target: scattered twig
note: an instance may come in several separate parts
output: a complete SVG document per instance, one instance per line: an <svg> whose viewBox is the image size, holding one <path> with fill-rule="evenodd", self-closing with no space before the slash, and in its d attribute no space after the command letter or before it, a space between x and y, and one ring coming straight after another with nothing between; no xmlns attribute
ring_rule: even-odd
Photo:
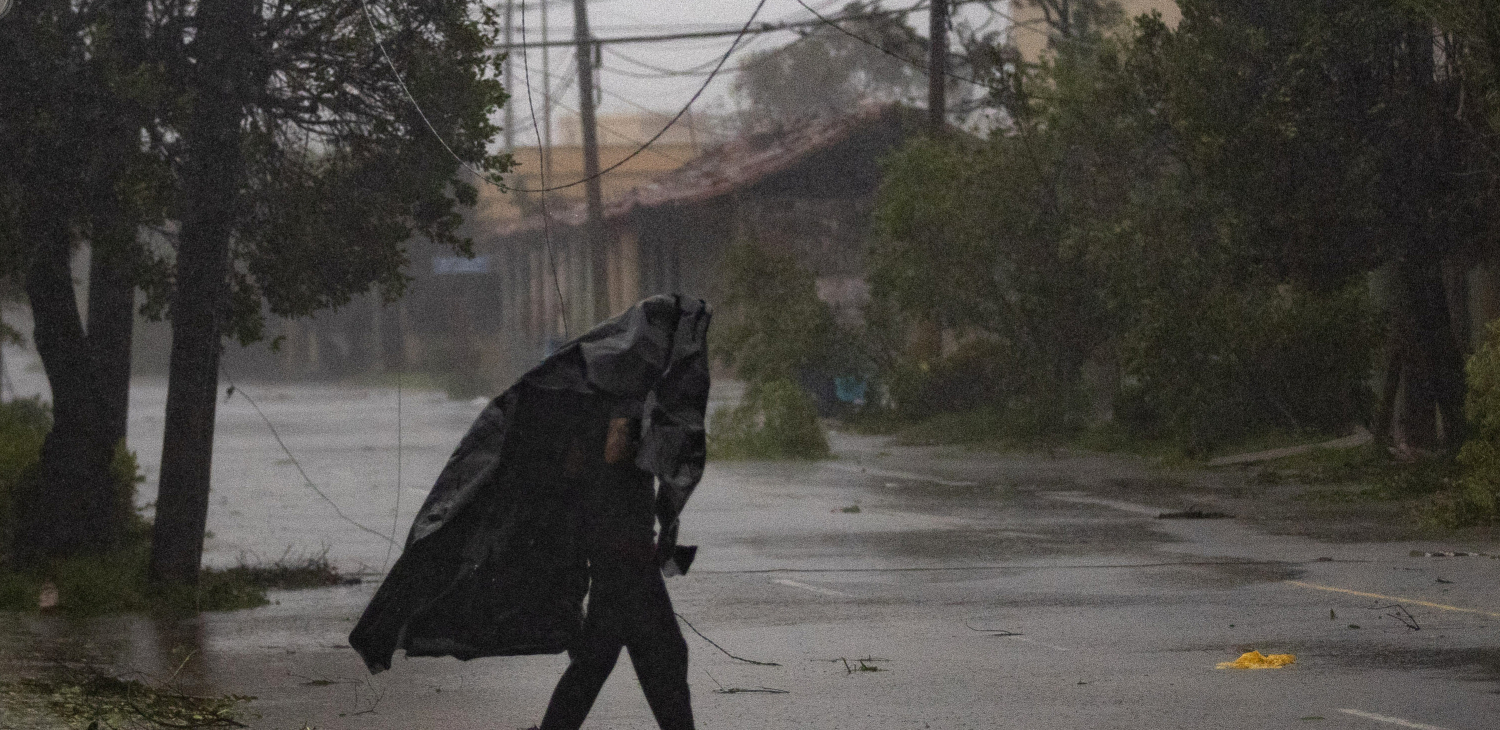
<svg viewBox="0 0 1500 730"><path fill-rule="evenodd" d="M790 694L789 690L765 687L763 686L757 688L725 687L705 669L704 672L716 685L717 689L713 690L714 693L723 694L750 693L783 694Z"/></svg>
<svg viewBox="0 0 1500 730"><path fill-rule="evenodd" d="M839 657L836 661L841 661L846 669L846 674L852 674L856 672L874 672L887 671L867 662L887 661L884 659L879 659L871 657L856 660L857 666L851 664L847 658Z"/></svg>
<svg viewBox="0 0 1500 730"><path fill-rule="evenodd" d="M728 651L698 630L680 613L676 613L677 618L687 625L689 629L730 658L746 663L761 666L781 666L779 663L758 661L737 656Z"/></svg>
<svg viewBox="0 0 1500 730"><path fill-rule="evenodd" d="M175 687L175 680L186 665L196 653L197 649L195 648L188 651L182 660L167 680L162 685L171 688Z"/></svg>
<svg viewBox="0 0 1500 730"><path fill-rule="evenodd" d="M307 686L318 687L336 685L359 685L363 683L359 680L341 679L335 680L319 677L314 677L288 672L286 676L304 680L302 686Z"/></svg>
<svg viewBox="0 0 1500 730"><path fill-rule="evenodd" d="M1022 633L1003 629L981 628L973 626L966 621L964 625L972 631L989 633L993 636L1001 637L1016 636L1022 636Z"/></svg>
<svg viewBox="0 0 1500 730"><path fill-rule="evenodd" d="M1391 605L1375 607L1371 610L1376 610L1395 609L1384 614L1399 621L1409 629L1415 631L1420 631L1421 627L1411 613L1400 604L1391 604Z"/></svg>

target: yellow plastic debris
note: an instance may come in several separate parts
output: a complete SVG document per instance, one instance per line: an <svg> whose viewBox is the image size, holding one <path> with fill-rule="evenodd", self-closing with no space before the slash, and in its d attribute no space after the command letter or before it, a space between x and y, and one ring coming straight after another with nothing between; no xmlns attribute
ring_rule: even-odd
<svg viewBox="0 0 1500 730"><path fill-rule="evenodd" d="M1241 655L1237 660L1230 662L1222 662L1217 664L1217 669L1256 669L1279 668L1294 663L1296 659L1295 655L1289 654L1282 654L1264 655L1257 651L1251 651Z"/></svg>

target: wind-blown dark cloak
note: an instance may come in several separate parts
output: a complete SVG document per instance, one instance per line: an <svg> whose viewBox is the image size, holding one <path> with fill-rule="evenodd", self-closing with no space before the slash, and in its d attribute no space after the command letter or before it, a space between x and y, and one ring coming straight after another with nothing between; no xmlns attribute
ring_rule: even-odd
<svg viewBox="0 0 1500 730"><path fill-rule="evenodd" d="M566 344L486 406L448 461L414 521L404 549L348 639L373 674L388 668L397 647L411 656L453 656L463 660L485 656L556 653L565 650L580 629L589 576L580 533L579 480L568 468L580 439L603 446L601 426L611 418L641 418L642 427L635 465L657 477L658 556L673 554L678 516L702 475L705 456L704 414L709 384L706 342L710 313L704 301L656 295Z"/></svg>

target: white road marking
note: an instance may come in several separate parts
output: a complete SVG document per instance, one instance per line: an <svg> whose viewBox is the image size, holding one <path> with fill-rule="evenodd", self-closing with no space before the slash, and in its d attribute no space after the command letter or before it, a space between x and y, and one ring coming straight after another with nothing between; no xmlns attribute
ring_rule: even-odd
<svg viewBox="0 0 1500 730"><path fill-rule="evenodd" d="M1068 648L1041 642L1022 635L1005 636L1005 638L1010 638L1018 641L1022 641L1058 651L1067 651L1071 650Z"/></svg>
<svg viewBox="0 0 1500 730"><path fill-rule="evenodd" d="M819 587L787 579L773 579L771 583L807 590L819 594L838 597L849 597L849 594L829 589Z"/></svg>
<svg viewBox="0 0 1500 730"><path fill-rule="evenodd" d="M962 487L976 486L977 482L956 480L949 480L931 476L908 472L888 470L862 466L855 464L835 463L824 464L828 468L847 472L887 478L893 478L932 483L943 486Z"/></svg>
<svg viewBox="0 0 1500 730"><path fill-rule="evenodd" d="M1416 730L1447 730L1439 726L1411 721L1389 716L1353 709L1344 708L1337 711L1353 716Z"/></svg>

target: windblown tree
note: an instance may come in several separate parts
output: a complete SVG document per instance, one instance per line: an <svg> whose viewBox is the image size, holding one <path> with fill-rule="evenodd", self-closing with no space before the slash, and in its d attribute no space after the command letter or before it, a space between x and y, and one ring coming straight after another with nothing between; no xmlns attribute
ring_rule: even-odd
<svg viewBox="0 0 1500 730"><path fill-rule="evenodd" d="M785 123L829 113L844 113L865 101L906 101L918 98L927 88L920 61L926 57L926 41L897 14L883 14L879 3L850 2L834 17L841 29L824 24L815 26L787 45L749 55L738 67L734 83L735 93L749 101L743 113L746 125Z"/></svg>
<svg viewBox="0 0 1500 730"><path fill-rule="evenodd" d="M1398 421L1406 441L1416 447L1452 446L1462 441L1461 300L1451 279L1481 251L1492 230L1493 168L1482 128L1464 113L1463 65L1476 41L1461 47L1401 2L1183 0L1183 22L1173 31L1152 17L1061 39L1038 69L1002 70L994 97L1010 121L975 153L957 148L962 142L922 143L893 158L881 205L882 241L874 252L874 295L898 308L1004 343L1019 371L1057 373L1038 382L1082 383L1079 363L1086 360L1122 375L1115 399L1134 422L1203 448L1258 428L1331 430L1371 418L1372 399L1363 386L1378 340L1366 287L1367 275L1378 270L1389 317L1385 398L1372 419L1384 438ZM1471 110L1483 97L1470 91Z"/></svg>
<svg viewBox="0 0 1500 730"><path fill-rule="evenodd" d="M150 571L156 581L196 582L207 511L220 347L226 334L246 343L262 337L262 310L293 317L346 303L353 295L376 288L387 300L400 295L405 282L403 243L416 233L467 252L468 242L456 236L460 206L472 206L477 198L473 182L461 174L460 161L492 174L509 169L509 157L488 154L486 145L498 131L489 117L507 98L496 78L493 17L482 6L441 0L405 3L352 0L204 0L176 7L182 21L197 30L192 40L175 46L187 97L178 167L181 183L181 228L171 309L173 340L164 445Z"/></svg>
<svg viewBox="0 0 1500 730"><path fill-rule="evenodd" d="M1384 387L1373 421L1375 433L1387 441L1398 428L1407 443L1418 448L1454 448L1464 440L1462 354L1467 340L1467 312L1463 310L1462 269L1474 261L1493 230L1493 163L1483 151L1482 137L1464 116L1465 98L1453 40L1399 2L1373 3L1344 0L1256 3L1221 0L1186 0L1179 29L1175 113L1201 169L1237 220L1236 235L1243 249L1290 280L1323 289L1379 267L1391 322L1385 348Z"/></svg>
<svg viewBox="0 0 1500 730"><path fill-rule="evenodd" d="M207 509L219 355L226 336L247 344L263 337L265 315L303 316L374 289L390 300L404 290L405 241L418 234L466 253L469 243L456 235L461 207L475 203L474 180L454 157L485 175L506 171L510 159L486 152L496 130L489 117L507 98L496 79L492 16L481 6L458 2L393 3L327 0L165 2L156 0L40 0L23 4L0 25L0 51L7 65L0 95L24 102L1 108L0 263L23 279L36 317L36 345L53 386L55 421L32 497L20 504L17 546L29 562L111 547L122 520L106 473L121 435L128 382L129 329L137 286L147 291L147 314L169 313L174 327L167 418L151 567L155 579L193 583L197 579ZM84 241L93 251L87 328L73 296L69 259ZM140 243L140 227L160 223L167 249L157 256Z"/></svg>
<svg viewBox="0 0 1500 730"><path fill-rule="evenodd" d="M15 557L23 564L36 564L49 557L108 549L115 544L132 509L130 479L111 474L112 459L125 438L135 284L161 269L140 244L138 229L163 220L170 186L170 172L148 127L162 108L163 78L149 62L147 8L145 0L111 0L93 3L42 0L24 3L0 23L0 61L8 70L0 79L0 150L0 268L22 284L34 318L34 341L53 391L53 426L46 438L38 467L23 480L16 502ZM71 263L75 250L86 241L91 253L86 322L75 296Z"/></svg>

